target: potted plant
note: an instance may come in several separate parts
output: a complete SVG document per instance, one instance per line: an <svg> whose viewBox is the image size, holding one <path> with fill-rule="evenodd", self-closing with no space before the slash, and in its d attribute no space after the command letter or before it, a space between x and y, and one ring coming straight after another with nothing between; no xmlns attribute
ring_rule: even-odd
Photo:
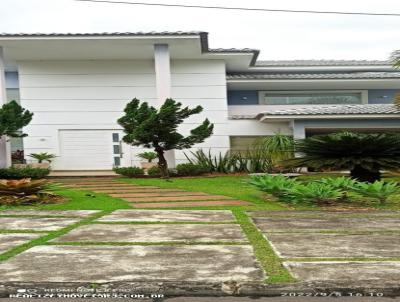
<svg viewBox="0 0 400 302"><path fill-rule="evenodd" d="M155 163L152 161L158 157L157 153L153 152L145 152L137 154L137 158L138 157L147 161L141 162L141 166L142 168L147 170L155 166L157 166L157 163Z"/></svg>
<svg viewBox="0 0 400 302"><path fill-rule="evenodd" d="M28 156L37 160L37 163L35 163L31 164L32 167L41 168L49 168L51 162L56 156L55 154L51 154L46 152L42 152L40 153L32 153Z"/></svg>

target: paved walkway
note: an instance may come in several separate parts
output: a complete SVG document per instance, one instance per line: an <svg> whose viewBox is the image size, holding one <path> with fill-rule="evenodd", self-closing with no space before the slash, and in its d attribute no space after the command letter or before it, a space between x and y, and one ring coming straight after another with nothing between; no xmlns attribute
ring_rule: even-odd
<svg viewBox="0 0 400 302"><path fill-rule="evenodd" d="M230 211L221 210L125 209L111 212L92 211L8 210L0 212L0 297L4 292L16 290L15 284L44 284L48 286L55 283L71 286L76 282L87 285L101 283L140 288L144 286L149 292L162 292L206 294L235 294L239 293L273 295L292 292L317 291L322 288L327 292L355 289L364 293L373 290L400 294L400 212L375 212L371 213L299 211L293 212L270 212L258 211L245 213L256 228L253 232L257 232L267 240L282 264L298 282L287 284L265 284L270 277L262 265L259 246L246 236L245 229ZM142 190L139 194L147 193L148 187L111 183L98 180L83 181L77 185L64 180L64 184L78 188L119 191L111 194L125 194L127 189ZM167 201L149 202L133 200L132 205L154 203L182 203L186 201ZM201 192L195 192L197 197L210 196ZM159 188L152 188L149 194L158 193ZM147 198L142 195L128 198ZM169 189L165 193L176 192ZM219 199L222 203L228 199ZM176 198L183 195L172 195Z"/></svg>
<svg viewBox="0 0 400 302"><path fill-rule="evenodd" d="M66 179L57 179L56 182L62 184L67 187L84 190L88 190L98 193L106 193L113 197L119 198L129 202L135 208L141 209L160 208L172 208L222 206L243 206L251 204L241 200L236 200L230 197L218 195L213 195L201 192L193 192L176 189L164 189L153 186L141 186L119 182L111 178L86 178L70 179Z"/></svg>

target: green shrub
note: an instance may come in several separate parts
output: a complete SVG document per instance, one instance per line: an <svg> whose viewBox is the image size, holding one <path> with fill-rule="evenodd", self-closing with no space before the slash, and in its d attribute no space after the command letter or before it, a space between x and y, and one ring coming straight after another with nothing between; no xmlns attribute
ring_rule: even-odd
<svg viewBox="0 0 400 302"><path fill-rule="evenodd" d="M129 177L135 177L142 176L144 175L144 171L142 168L136 167L117 167L113 169L115 173Z"/></svg>
<svg viewBox="0 0 400 302"><path fill-rule="evenodd" d="M343 177L329 177L319 180L319 182L330 186L337 189L346 190L352 190L357 185L357 181L349 177L341 176Z"/></svg>
<svg viewBox="0 0 400 302"><path fill-rule="evenodd" d="M325 204L334 202L342 198L344 193L343 191L330 185L318 182L312 182L305 184L297 184L289 189L287 192L288 197L295 203L302 202L309 202L317 204Z"/></svg>
<svg viewBox="0 0 400 302"><path fill-rule="evenodd" d="M184 163L176 166L177 174L180 176L195 176L204 174L208 172L208 170L204 167L203 166L190 163Z"/></svg>
<svg viewBox="0 0 400 302"><path fill-rule="evenodd" d="M265 175L261 176L255 176L251 177L250 184L267 193L279 198L284 198L288 196L288 192L297 184L296 180L280 175L275 176L269 175Z"/></svg>
<svg viewBox="0 0 400 302"><path fill-rule="evenodd" d="M227 151L224 155L221 151L218 155L212 155L210 149L207 154L201 149L191 153L191 156L185 155L190 163L204 167L207 171L211 173L215 172L220 173L242 173L240 172L255 173L270 172L272 167L271 161L267 154L266 155L262 146L253 146L255 147L246 151L232 153Z"/></svg>
<svg viewBox="0 0 400 302"><path fill-rule="evenodd" d="M392 182L376 181L373 183L359 183L355 186L354 191L363 196L373 198L378 200L381 204L385 204L387 200L390 196L400 192L400 189L397 182L392 181Z"/></svg>
<svg viewBox="0 0 400 302"><path fill-rule="evenodd" d="M161 175L161 171L159 167L158 166L154 166L150 168L147 171L148 175L152 177L160 177Z"/></svg>
<svg viewBox="0 0 400 302"><path fill-rule="evenodd" d="M40 168L35 168L28 166L27 167L21 168L9 167L11 168L0 169L0 179L19 179L28 178L37 179L44 178L49 175L50 171L50 169Z"/></svg>

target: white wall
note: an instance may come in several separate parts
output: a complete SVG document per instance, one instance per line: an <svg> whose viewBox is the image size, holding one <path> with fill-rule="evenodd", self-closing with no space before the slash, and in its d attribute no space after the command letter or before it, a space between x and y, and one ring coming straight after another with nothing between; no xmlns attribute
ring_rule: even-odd
<svg viewBox="0 0 400 302"><path fill-rule="evenodd" d="M214 125L214 135L206 140L202 143L195 146L189 150L176 151L175 156L177 164L187 161L184 153L189 155L190 151L194 151L200 148L204 148L208 152L209 148L215 154L220 152L225 153L229 148L229 136L227 132L228 112L226 89L225 68L225 62L221 60L176 60L171 62L172 97L186 106L193 107L200 105L203 107L203 112L188 119L184 123L180 128L181 133L187 135L191 129L197 126L207 117Z"/></svg>
<svg viewBox="0 0 400 302"><path fill-rule="evenodd" d="M105 129L109 130L120 129L116 121L122 114L123 109L128 101L135 97L153 104L157 102L156 95L154 61L40 61L19 62L19 75L21 102L22 106L34 112L34 117L30 125L23 130L30 135L24 139L25 154L36 152L50 152L58 155L60 150L59 130L86 129ZM204 110L201 114L194 116L185 122L179 130L186 135L189 130L195 127L207 117L215 124L214 136L193 148L195 150L200 147L212 148L214 152L225 151L229 149L229 137L227 133L227 110L225 68L224 61L214 60L176 60L171 62L172 97L187 106L193 107L199 105L203 106ZM134 155L144 150L135 146L130 153L131 164L138 165L140 161ZM176 151L176 163L185 162L185 157L182 151ZM69 169L60 161L54 160L53 169Z"/></svg>
<svg viewBox="0 0 400 302"><path fill-rule="evenodd" d="M116 121L122 114L123 109L128 101L135 97L144 101L155 102L156 100L154 65L153 61L135 61L53 61L19 62L19 74L21 102L22 106L34 112L32 123L23 130L30 135L24 139L25 154L36 152L49 152L59 154L60 143L58 139L60 129L66 130L71 129L104 129L111 130L120 129ZM56 159L53 164L53 169L69 169L64 165L58 164Z"/></svg>

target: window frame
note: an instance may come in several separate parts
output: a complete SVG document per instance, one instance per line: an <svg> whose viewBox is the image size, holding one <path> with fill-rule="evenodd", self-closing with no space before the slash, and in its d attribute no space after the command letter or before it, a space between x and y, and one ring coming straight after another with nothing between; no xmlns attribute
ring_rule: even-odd
<svg viewBox="0 0 400 302"><path fill-rule="evenodd" d="M341 103L335 104L280 104L282 105L274 104L275 105L266 104L262 102L265 96L265 94L271 93L272 94L296 94L319 93L360 93L361 95L361 105L364 104L368 104L368 90L278 90L261 90L263 91L259 91L258 98L258 103L259 105L268 106L317 106L322 105L320 106L335 105L347 105L345 104L339 104ZM348 104L351 105L353 104Z"/></svg>

